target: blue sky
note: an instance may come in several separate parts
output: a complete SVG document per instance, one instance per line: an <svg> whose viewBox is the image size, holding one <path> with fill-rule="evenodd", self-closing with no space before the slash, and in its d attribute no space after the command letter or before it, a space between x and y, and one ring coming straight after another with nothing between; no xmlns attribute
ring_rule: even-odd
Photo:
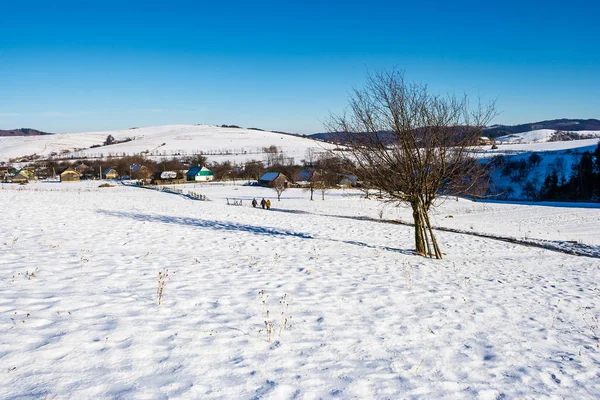
<svg viewBox="0 0 600 400"><path fill-rule="evenodd" d="M432 91L496 99L500 115L492 122L511 124L558 118L600 118L600 6L594 1L359 1L257 1L108 1L16 1L3 3L0 27L0 129L28 127L54 132L90 131L180 123L236 124L242 126L302 133L320 132L330 111L339 112L345 107L350 89L363 86L367 70L396 68L404 70L407 79L428 84Z"/></svg>

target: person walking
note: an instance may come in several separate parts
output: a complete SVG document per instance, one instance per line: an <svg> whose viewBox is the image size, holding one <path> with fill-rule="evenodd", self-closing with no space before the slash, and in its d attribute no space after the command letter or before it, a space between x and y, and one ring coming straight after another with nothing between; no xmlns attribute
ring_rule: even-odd
<svg viewBox="0 0 600 400"><path fill-rule="evenodd" d="M263 197L260 203L261 207L264 209L265 209L266 203L265 199Z"/></svg>
<svg viewBox="0 0 600 400"><path fill-rule="evenodd" d="M267 210L270 210L271 203L269 199L267 199L266 202L266 206Z"/></svg>
<svg viewBox="0 0 600 400"><path fill-rule="evenodd" d="M256 208L258 203L256 199L257 198L253 198L252 202L252 206L255 208Z"/></svg>

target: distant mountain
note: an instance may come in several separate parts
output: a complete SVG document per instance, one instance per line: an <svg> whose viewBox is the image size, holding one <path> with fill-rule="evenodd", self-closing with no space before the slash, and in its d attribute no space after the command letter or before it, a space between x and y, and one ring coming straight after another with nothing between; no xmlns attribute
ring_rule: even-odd
<svg viewBox="0 0 600 400"><path fill-rule="evenodd" d="M344 132L331 132L329 133L319 133L307 135L306 137L310 138L310 139L339 144L343 144L351 141L355 141L360 139L360 134ZM393 134L390 132L380 132L379 136L383 142L390 142L393 138Z"/></svg>
<svg viewBox="0 0 600 400"><path fill-rule="evenodd" d="M600 120L596 119L556 119L551 120L515 125L494 125L486 128L484 134L486 136L493 139L506 135L534 131L534 130L547 129L565 131L600 131ZM346 133L316 133L307 136L310 138L323 141L335 143L343 143L350 138L350 134Z"/></svg>
<svg viewBox="0 0 600 400"><path fill-rule="evenodd" d="M21 129L5 130L0 130L0 136L32 136L47 135L51 135L52 133L45 132L34 129L28 128L19 128Z"/></svg>

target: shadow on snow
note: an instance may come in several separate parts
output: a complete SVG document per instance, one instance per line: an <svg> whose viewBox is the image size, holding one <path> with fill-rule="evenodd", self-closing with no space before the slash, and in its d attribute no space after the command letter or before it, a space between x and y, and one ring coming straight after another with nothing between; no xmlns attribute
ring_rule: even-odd
<svg viewBox="0 0 600 400"><path fill-rule="evenodd" d="M283 230L277 228L265 227L228 222L214 221L194 218L154 215L119 211L99 210L96 212L107 216L131 219L142 222L154 222L172 224L218 230L223 231L230 231L245 232L257 235L272 236L285 236L303 239L318 239L370 248L396 252L408 255L415 255L414 251L381 246L372 245L362 242L350 240L343 240L324 238L317 238L309 234Z"/></svg>
<svg viewBox="0 0 600 400"><path fill-rule="evenodd" d="M211 229L225 231L232 231L245 232L260 235L290 236L305 239L313 239L313 236L303 233L282 230L275 228L248 225L231 222L224 222L193 218L155 215L128 212L101 210L97 212L109 216L127 218L144 222L156 222Z"/></svg>

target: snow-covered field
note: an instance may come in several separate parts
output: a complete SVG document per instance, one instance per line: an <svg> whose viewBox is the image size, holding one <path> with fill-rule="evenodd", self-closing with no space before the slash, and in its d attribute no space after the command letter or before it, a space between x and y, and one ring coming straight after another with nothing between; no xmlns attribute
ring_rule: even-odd
<svg viewBox="0 0 600 400"><path fill-rule="evenodd" d="M73 157L78 158L128 154L133 155L148 151L149 155L172 157L177 154L210 154L210 161L223 161L242 162L253 159L261 160L265 157L261 150L274 144L289 157L293 157L298 162L305 157L306 150L311 147L317 150L333 147L328 144L297 136L247 129L225 128L206 125L173 125L113 131L61 134L25 137L0 137L0 161L7 161L11 158L34 154L46 156L68 150ZM128 142L94 148L89 147L102 144L110 134L118 141L128 138L135 139ZM74 149L85 149L80 151L74 151Z"/></svg>
<svg viewBox="0 0 600 400"><path fill-rule="evenodd" d="M600 397L599 287L600 259L580 257L462 234L440 232L436 235L447 258L436 262L413 254L413 233L410 227L349 218L361 216L409 220L409 212L362 198L356 191L330 191L324 200L309 201L307 192L287 189L278 203L272 190L249 186L190 185L185 189L207 195L212 201L194 201L178 195L122 186L98 189L98 181L75 184L40 183L23 186L0 184L0 203L4 206L0 237L0 398L200 398L204 399L429 398L565 398L592 399ZM476 231L550 240L576 240L598 247L600 209L448 201L435 212L435 224ZM273 210L252 209L249 199L270 196ZM160 306L157 298L160 272L168 272ZM243 206L227 206L226 198L243 199Z"/></svg>

